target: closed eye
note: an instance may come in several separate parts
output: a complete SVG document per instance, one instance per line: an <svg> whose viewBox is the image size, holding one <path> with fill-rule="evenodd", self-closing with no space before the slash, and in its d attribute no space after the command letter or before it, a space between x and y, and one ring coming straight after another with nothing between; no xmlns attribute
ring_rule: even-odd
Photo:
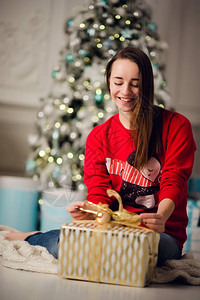
<svg viewBox="0 0 200 300"><path fill-rule="evenodd" d="M153 172L153 169L148 169L149 172Z"/></svg>
<svg viewBox="0 0 200 300"><path fill-rule="evenodd" d="M134 87L139 87L138 83L134 84L129 84ZM113 83L118 86L119 86L123 84L124 83Z"/></svg>

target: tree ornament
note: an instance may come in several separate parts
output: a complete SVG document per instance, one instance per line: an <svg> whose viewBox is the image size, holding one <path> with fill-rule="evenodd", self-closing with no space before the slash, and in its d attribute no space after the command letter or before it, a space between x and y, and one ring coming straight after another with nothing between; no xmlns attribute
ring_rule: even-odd
<svg viewBox="0 0 200 300"><path fill-rule="evenodd" d="M72 32L72 26L74 22L74 20L73 19L69 19L69 21L68 19L65 25L65 31L68 35L69 34Z"/></svg>
<svg viewBox="0 0 200 300"><path fill-rule="evenodd" d="M100 94L96 94L96 92L94 97L97 104L98 103L102 103L104 99L104 95L102 93Z"/></svg>
<svg viewBox="0 0 200 300"><path fill-rule="evenodd" d="M80 49L78 53L79 53L80 57L84 58L88 56L89 55L89 51L85 49Z"/></svg>
<svg viewBox="0 0 200 300"><path fill-rule="evenodd" d="M53 70L52 72L52 76L55 80L57 74L61 71L59 69L57 70Z"/></svg>
<svg viewBox="0 0 200 300"><path fill-rule="evenodd" d="M130 28L125 28L125 29L121 31L122 36L126 39L131 39L133 34L133 30L128 29Z"/></svg>
<svg viewBox="0 0 200 300"><path fill-rule="evenodd" d="M73 62L74 60L74 58L72 54L70 53L69 52L66 56L66 61L69 62Z"/></svg>
<svg viewBox="0 0 200 300"><path fill-rule="evenodd" d="M36 162L32 159L28 159L26 163L26 171L29 172L35 171L37 166Z"/></svg>
<svg viewBox="0 0 200 300"><path fill-rule="evenodd" d="M114 23L114 19L112 17L108 17L106 20L106 22L108 25L112 25Z"/></svg>
<svg viewBox="0 0 200 300"><path fill-rule="evenodd" d="M154 32L158 31L157 30L157 27L155 23L151 22L150 21L147 25L150 30Z"/></svg>

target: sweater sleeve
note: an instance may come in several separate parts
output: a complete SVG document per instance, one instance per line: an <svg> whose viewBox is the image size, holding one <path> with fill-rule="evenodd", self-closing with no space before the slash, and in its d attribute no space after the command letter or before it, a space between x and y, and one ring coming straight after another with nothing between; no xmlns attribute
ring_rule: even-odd
<svg viewBox="0 0 200 300"><path fill-rule="evenodd" d="M87 187L88 194L87 196L87 200L97 204L98 203L106 203L110 205L113 203L112 198L109 198L106 191L111 188L111 182L109 173L107 171L104 151L105 151L104 147L105 142L103 136L103 130L100 130L98 126L92 130L87 139L86 144L85 153L84 176L84 181Z"/></svg>
<svg viewBox="0 0 200 300"><path fill-rule="evenodd" d="M163 140L165 157L162 171L162 175L160 185L159 202L165 198L169 198L173 200L175 204L175 206L178 205L182 198L181 196L184 191L187 191L187 181L191 175L194 161L194 155L196 148L193 136L190 122L183 116L179 114L175 114L171 117L170 121L164 129L164 138ZM164 120L165 123L165 117Z"/></svg>

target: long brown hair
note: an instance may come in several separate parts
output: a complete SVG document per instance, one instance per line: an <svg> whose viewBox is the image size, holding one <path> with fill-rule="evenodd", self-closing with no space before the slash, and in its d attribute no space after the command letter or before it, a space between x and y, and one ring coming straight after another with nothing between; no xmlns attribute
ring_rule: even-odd
<svg viewBox="0 0 200 300"><path fill-rule="evenodd" d="M142 51L136 48L128 47L120 50L116 53L108 63L106 69L106 77L107 85L110 92L110 78L113 64L116 60L121 59L128 59L134 62L138 65L139 71L139 97L135 107L131 115L130 124L134 134L136 128L136 134L133 135L136 147L136 151L134 165L139 171L148 161L152 155L160 152L162 148L162 140L161 136L162 130L162 124L160 108L153 105L154 99L154 88L153 73L151 63L147 55Z"/></svg>

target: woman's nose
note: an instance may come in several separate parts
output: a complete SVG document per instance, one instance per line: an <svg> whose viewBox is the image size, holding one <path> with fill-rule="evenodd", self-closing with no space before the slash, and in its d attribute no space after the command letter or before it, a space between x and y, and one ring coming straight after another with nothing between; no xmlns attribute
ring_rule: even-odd
<svg viewBox="0 0 200 300"><path fill-rule="evenodd" d="M124 94L122 95L129 95L131 91L131 89L129 85L128 84L124 84L122 87L122 91L120 91Z"/></svg>

